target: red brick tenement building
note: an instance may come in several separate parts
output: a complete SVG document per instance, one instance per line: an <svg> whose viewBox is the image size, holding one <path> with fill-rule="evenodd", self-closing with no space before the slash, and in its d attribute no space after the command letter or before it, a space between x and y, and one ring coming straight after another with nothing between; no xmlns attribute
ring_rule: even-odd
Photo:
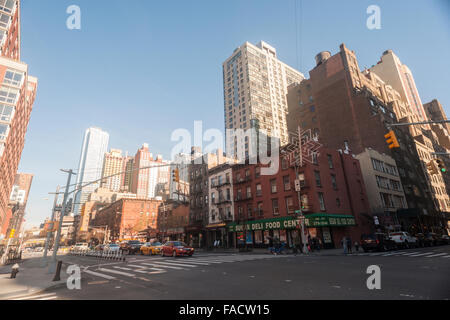
<svg viewBox="0 0 450 320"><path fill-rule="evenodd" d="M26 132L37 89L37 79L28 75L28 66L20 60L20 1L7 1L0 2L0 13L2 18L0 22L0 230L6 229L8 207L9 199L24 145Z"/></svg>
<svg viewBox="0 0 450 320"><path fill-rule="evenodd" d="M114 242L128 239L134 239L138 237L139 232L150 228L155 230L157 226L158 209L162 201L158 200L133 199L121 199L102 209L97 213L92 226L98 227L103 226L108 226L109 234L109 240Z"/></svg>
<svg viewBox="0 0 450 320"><path fill-rule="evenodd" d="M369 206L362 176L358 160L347 154L325 148L321 148L313 163L307 163L298 169L301 190L300 195L303 213L306 217L306 223L311 237L319 237L326 248L340 247L340 241L344 235L349 235L354 240L359 240L361 233L369 232L372 228L370 217ZM269 237L277 237L291 245L294 237L299 234L300 225L296 212L299 208L299 195L294 186L296 176L295 167L290 165L290 161L280 158L278 174L272 175L261 175L261 164L241 164L233 166L233 183L235 222L227 225L230 239L230 246L243 246L245 238L249 245L256 247L267 247L269 243ZM243 227L245 223L248 235L243 236Z"/></svg>

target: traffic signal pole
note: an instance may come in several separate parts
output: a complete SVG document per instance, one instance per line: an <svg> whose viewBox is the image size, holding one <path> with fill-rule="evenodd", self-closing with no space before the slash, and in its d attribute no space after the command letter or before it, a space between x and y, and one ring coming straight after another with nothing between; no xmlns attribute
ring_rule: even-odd
<svg viewBox="0 0 450 320"><path fill-rule="evenodd" d="M76 175L74 174L72 169L68 170L65 170L61 169L61 171L68 173L68 177L66 186L64 194L62 206L60 216L57 233L55 241L53 248L53 251L51 263L49 269L49 273L54 273L56 268L56 257L59 247L59 243L61 234L62 226L63 219L66 211L67 201L71 179L72 175Z"/></svg>
<svg viewBox="0 0 450 320"><path fill-rule="evenodd" d="M43 257L43 265L46 266L47 264L47 255L49 247L50 238L53 233L55 215L55 211L57 203L57 198L58 200L59 194L60 186L57 186L55 194L54 202L52 212L50 223L48 227L49 229L47 233L44 252Z"/></svg>

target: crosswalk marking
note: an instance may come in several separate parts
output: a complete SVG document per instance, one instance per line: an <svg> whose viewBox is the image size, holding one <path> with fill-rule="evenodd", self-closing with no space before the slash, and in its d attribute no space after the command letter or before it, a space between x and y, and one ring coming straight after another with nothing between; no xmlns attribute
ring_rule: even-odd
<svg viewBox="0 0 450 320"><path fill-rule="evenodd" d="M402 256L407 256L419 253L420 252L410 252L412 253L407 253Z"/></svg>
<svg viewBox="0 0 450 320"><path fill-rule="evenodd" d="M448 256L443 256L440 258L450 258L450 255L446 255Z"/></svg>
<svg viewBox="0 0 450 320"><path fill-rule="evenodd" d="M110 280L116 279L116 278L111 276L96 272L89 270L84 270L83 272L96 276L97 276Z"/></svg>
<svg viewBox="0 0 450 320"><path fill-rule="evenodd" d="M422 253L411 255L409 255L409 257L413 257L424 256L429 255L434 253L432 252L425 252L427 253Z"/></svg>
<svg viewBox="0 0 450 320"><path fill-rule="evenodd" d="M39 300L48 299L48 300L52 299L56 299L57 297L55 293L47 293L47 294L22 296L18 298L9 299L12 300Z"/></svg>
<svg viewBox="0 0 450 320"><path fill-rule="evenodd" d="M157 263L159 264L175 266L187 267L192 268L196 267L198 266L190 264L182 263L172 262L158 261Z"/></svg>
<svg viewBox="0 0 450 320"><path fill-rule="evenodd" d="M434 254L430 256L427 256L427 258L432 257L442 256L448 254L446 253L437 253L439 254Z"/></svg>
<svg viewBox="0 0 450 320"><path fill-rule="evenodd" d="M134 277L135 275L131 273L128 273L120 271L110 269L102 268L97 269L100 271L111 273L122 275L130 277Z"/></svg>
<svg viewBox="0 0 450 320"><path fill-rule="evenodd" d="M185 270L187 269L179 267L171 266L165 266L160 264L150 263L143 263L141 264L147 265L159 267L162 267L172 269L181 270Z"/></svg>

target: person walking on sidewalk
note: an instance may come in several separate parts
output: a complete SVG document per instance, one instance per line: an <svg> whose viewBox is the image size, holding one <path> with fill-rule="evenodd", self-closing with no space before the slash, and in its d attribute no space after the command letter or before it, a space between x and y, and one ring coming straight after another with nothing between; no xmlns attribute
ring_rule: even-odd
<svg viewBox="0 0 450 320"><path fill-rule="evenodd" d="M345 254L347 254L347 238L344 236L341 241L343 247L344 253Z"/></svg>
<svg viewBox="0 0 450 320"><path fill-rule="evenodd" d="M359 242L357 241L356 240L354 244L355 248L355 251L358 252L359 252Z"/></svg>
<svg viewBox="0 0 450 320"><path fill-rule="evenodd" d="M352 254L352 241L350 236L348 236L347 239L348 252L351 254Z"/></svg>
<svg viewBox="0 0 450 320"><path fill-rule="evenodd" d="M298 234L296 237L295 235L294 242L294 254L297 255L298 251L302 252L301 245L300 237Z"/></svg>

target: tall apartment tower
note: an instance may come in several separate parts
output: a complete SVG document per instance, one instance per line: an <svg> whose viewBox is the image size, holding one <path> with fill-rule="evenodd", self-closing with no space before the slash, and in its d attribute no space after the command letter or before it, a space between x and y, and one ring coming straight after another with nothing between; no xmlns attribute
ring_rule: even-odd
<svg viewBox="0 0 450 320"><path fill-rule="evenodd" d="M0 230L4 230L4 224L7 223L6 218L8 210L8 204L25 141L25 136L37 90L37 78L30 76L28 72L28 65L20 61L20 1L16 0L2 0L0 3ZM0 232L0 238L5 236L4 232Z"/></svg>
<svg viewBox="0 0 450 320"><path fill-rule="evenodd" d="M83 187L88 183L101 179L104 159L107 151L109 139L109 134L99 128L91 127L85 131L81 152L78 171L77 172L77 181L76 186L78 190L75 195L75 201L74 214L80 214L82 206L87 200L90 193L96 190L100 185L100 181Z"/></svg>
<svg viewBox="0 0 450 320"><path fill-rule="evenodd" d="M149 177L150 169L148 168L151 164L153 157L152 153L150 153L148 144L144 143L142 147L138 150L135 156L134 161L131 192L135 193L139 199L146 199L148 194L149 181ZM144 167L146 169L140 169Z"/></svg>
<svg viewBox="0 0 450 320"><path fill-rule="evenodd" d="M123 173L125 159L122 155L122 151L118 149L111 149L110 152L105 153L102 173L102 177L105 180L102 180L101 187L106 188L112 191L120 191L123 185L122 180L123 176L122 171Z"/></svg>
<svg viewBox="0 0 450 320"><path fill-rule="evenodd" d="M262 41L256 46L248 42L244 43L241 47L235 49L233 53L223 64L224 99L225 129L249 129L258 125L260 131L270 136L279 138L281 145L287 144L289 138L286 123L286 117L288 108L286 99L287 87L294 83L300 83L304 78L303 74L282 62L277 57L276 49ZM236 143L245 143L248 151L248 141L232 141L231 146L237 152ZM229 154L233 150L227 150Z"/></svg>
<svg viewBox="0 0 450 320"><path fill-rule="evenodd" d="M406 101L409 107L409 113L416 115L419 121L426 121L427 117L416 86L413 75L410 69L400 61L400 59L394 54L392 50L386 50L383 54L380 61L374 66L369 69L382 78L384 82L392 86L396 91L400 93L402 100Z"/></svg>
<svg viewBox="0 0 450 320"><path fill-rule="evenodd" d="M386 50L377 64L369 69L369 72L375 74L388 85L389 85L401 95L402 100L406 102L405 107L401 111L395 110L399 122L414 122L431 120L428 117L417 90L412 72L406 65L402 64L399 58L394 54L392 50ZM443 174L440 172L434 175L430 174L426 169L426 165L434 158L433 154L440 143L436 130L432 130L435 126L427 125L417 125L408 127L410 133L413 138L414 145L422 164L433 199L437 208L442 212L450 211L450 199L447 193ZM448 139L448 132L445 139L440 138L441 142Z"/></svg>
<svg viewBox="0 0 450 320"><path fill-rule="evenodd" d="M124 159L123 164L123 168L122 173L123 171L122 180L122 185L121 187L122 191L129 192L132 190L132 185L134 162L134 158L130 156L127 154Z"/></svg>
<svg viewBox="0 0 450 320"><path fill-rule="evenodd" d="M12 229L15 229L17 233L21 228L23 224L24 220L25 212L29 194L33 178L33 174L19 173L16 175L10 198L10 207L15 207L15 211L11 209L11 215L10 220L7 226L6 234L9 234Z"/></svg>

